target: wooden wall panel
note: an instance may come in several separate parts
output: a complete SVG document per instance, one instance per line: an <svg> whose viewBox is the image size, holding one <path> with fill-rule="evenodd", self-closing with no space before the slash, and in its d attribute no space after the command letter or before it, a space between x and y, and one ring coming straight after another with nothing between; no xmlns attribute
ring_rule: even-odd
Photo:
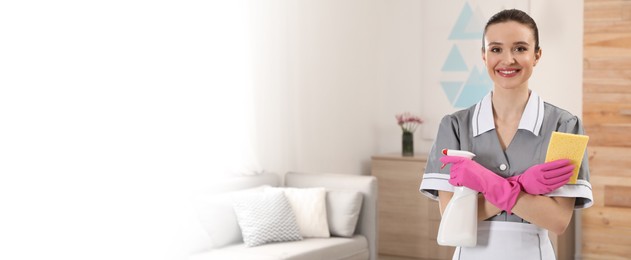
<svg viewBox="0 0 631 260"><path fill-rule="evenodd" d="M631 70L611 69L604 70L594 69L589 69L585 68L583 75L584 93L631 93L631 74Z"/></svg>
<svg viewBox="0 0 631 260"><path fill-rule="evenodd" d="M626 32L631 25L631 21L622 21L618 20L608 21L589 21L588 24L586 19L586 23L584 27L584 33L592 34L593 33L611 33Z"/></svg>
<svg viewBox="0 0 631 260"><path fill-rule="evenodd" d="M605 186L624 186L631 187L631 178L627 177L619 176L604 176L597 172L590 180L592 187L593 194L594 198L594 206L605 206L604 202L605 200ZM592 167L591 170L593 174L596 168ZM588 209L584 211L588 211L592 209Z"/></svg>
<svg viewBox="0 0 631 260"><path fill-rule="evenodd" d="M624 147L613 147L592 146L588 147L589 165L592 170L592 177L618 177L616 176L631 178L631 149ZM597 168L597 172L593 171ZM626 179L621 180L625 181Z"/></svg>
<svg viewBox="0 0 631 260"><path fill-rule="evenodd" d="M631 147L631 124L601 124L599 125L586 125L585 130L591 136L589 141L592 145L607 146L612 146Z"/></svg>
<svg viewBox="0 0 631 260"><path fill-rule="evenodd" d="M590 124L587 126L597 125L608 124L621 124L630 123L631 119L631 103L622 104L602 103L590 103L584 102L584 113L583 115L587 120L586 124Z"/></svg>
<svg viewBox="0 0 631 260"><path fill-rule="evenodd" d="M584 0L584 63L583 86L583 119L586 131L590 138L588 149L592 189L594 197L594 207L582 211L582 220L581 255L582 259L628 259L631 254L631 208L628 207L631 190L631 1L619 0Z"/></svg>
<svg viewBox="0 0 631 260"><path fill-rule="evenodd" d="M604 205L608 207L623 207L631 209L631 186L607 185L604 187L605 197Z"/></svg>
<svg viewBox="0 0 631 260"><path fill-rule="evenodd" d="M597 0L599 1L591 0L584 0L584 19L587 24L588 20L590 22L617 21L622 20L623 14L623 10L619 7L625 5L625 1L621 0Z"/></svg>
<svg viewBox="0 0 631 260"><path fill-rule="evenodd" d="M631 240L631 222L628 220L631 219L631 209L626 208L606 207L596 206L584 212L582 221L584 230L583 232L582 247L584 254L582 259L628 259L631 254Z"/></svg>
<svg viewBox="0 0 631 260"><path fill-rule="evenodd" d="M631 219L631 209L624 208L610 207L595 206L590 210L586 211L583 215L582 221L585 226L606 228L607 227L614 228L618 228L631 229L631 222L628 220Z"/></svg>

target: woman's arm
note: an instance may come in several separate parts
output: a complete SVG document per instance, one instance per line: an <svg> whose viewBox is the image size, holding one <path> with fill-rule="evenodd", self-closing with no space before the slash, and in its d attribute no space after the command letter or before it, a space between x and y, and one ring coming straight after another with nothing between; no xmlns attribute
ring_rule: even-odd
<svg viewBox="0 0 631 260"><path fill-rule="evenodd" d="M533 195L521 192L515 205L512 209L513 213L535 225L549 230L559 235L564 233L571 219L573 213L575 198L556 197L552 197ZM501 212L501 210L489 202L480 194L478 202L478 220L482 221L494 216ZM439 204L441 216L452 197L453 192L439 191Z"/></svg>
<svg viewBox="0 0 631 260"><path fill-rule="evenodd" d="M478 220L481 221L485 220L498 214L502 212L502 210L486 200L482 194L480 194L478 200Z"/></svg>
<svg viewBox="0 0 631 260"><path fill-rule="evenodd" d="M439 207L441 216L442 216L445 210L447 205L453 196L453 192L441 191L439 189L438 193L439 201Z"/></svg>
<svg viewBox="0 0 631 260"><path fill-rule="evenodd" d="M513 213L535 225L549 230L559 235L564 233L571 219L573 212L575 202L575 198L565 197L550 197L537 195L533 195L521 192L514 207L512 208Z"/></svg>
<svg viewBox="0 0 631 260"><path fill-rule="evenodd" d="M478 221L482 221L496 215L502 211L490 203L480 194L478 197ZM442 191L438 191L439 197L439 205L441 217L447 205L453 196L453 192Z"/></svg>
<svg viewBox="0 0 631 260"><path fill-rule="evenodd" d="M568 226L573 213L575 198L559 197L550 197L538 195L532 195L521 191L516 203L512 210L513 213L527 221L538 226L546 229L558 235L563 234ZM501 210L489 202L481 195L478 204L478 216L479 220L485 220L501 212Z"/></svg>

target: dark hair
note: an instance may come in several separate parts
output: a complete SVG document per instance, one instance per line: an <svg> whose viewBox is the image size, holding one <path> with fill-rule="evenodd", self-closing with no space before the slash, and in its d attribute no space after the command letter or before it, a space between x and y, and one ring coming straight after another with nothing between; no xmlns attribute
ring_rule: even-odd
<svg viewBox="0 0 631 260"><path fill-rule="evenodd" d="M490 25L511 21L514 21L529 27L533 31L535 42L535 51L538 51L540 49L539 42L538 29L536 24L533 18L526 13L520 10L514 9L510 9L501 11L492 16L488 21L484 29L482 41L482 50L484 51L485 48L484 43L484 37L486 34L487 30Z"/></svg>

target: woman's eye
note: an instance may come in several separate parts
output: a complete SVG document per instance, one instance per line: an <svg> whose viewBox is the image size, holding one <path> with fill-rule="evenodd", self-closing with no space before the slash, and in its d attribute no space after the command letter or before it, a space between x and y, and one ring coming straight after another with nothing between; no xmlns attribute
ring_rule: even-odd
<svg viewBox="0 0 631 260"><path fill-rule="evenodd" d="M501 49L496 47L492 48L489 50L494 53L498 53L501 52Z"/></svg>
<svg viewBox="0 0 631 260"><path fill-rule="evenodd" d="M519 46L521 47L516 47L515 50L517 52L524 52L528 50L526 49L528 48L524 47Z"/></svg>

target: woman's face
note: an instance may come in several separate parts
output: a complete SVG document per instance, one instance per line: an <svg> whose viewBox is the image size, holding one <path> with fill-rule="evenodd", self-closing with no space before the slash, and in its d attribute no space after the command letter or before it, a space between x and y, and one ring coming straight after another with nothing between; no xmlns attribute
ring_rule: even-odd
<svg viewBox="0 0 631 260"><path fill-rule="evenodd" d="M484 37L485 49L482 55L484 61L489 75L494 82L495 88L512 89L524 88L528 89L528 80L532 73L533 69L541 55L541 50L535 53L535 41L533 31L527 26L514 21L505 22L494 24L489 26Z"/></svg>

